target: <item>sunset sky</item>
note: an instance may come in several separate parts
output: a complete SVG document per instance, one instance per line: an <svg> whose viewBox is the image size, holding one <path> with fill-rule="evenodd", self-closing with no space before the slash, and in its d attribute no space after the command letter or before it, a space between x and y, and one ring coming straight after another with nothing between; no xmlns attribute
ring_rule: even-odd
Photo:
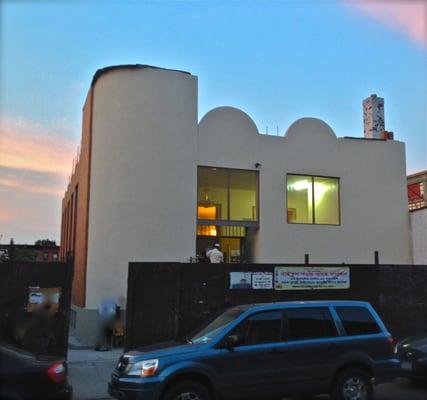
<svg viewBox="0 0 427 400"><path fill-rule="evenodd" d="M59 239L61 201L80 139L82 106L93 75L97 69L110 65L139 63L189 71L199 77L199 120L209 109L223 105L230 105L243 109L253 118L261 132L275 132L278 125L281 135L295 119L305 116L317 117L326 121L339 136L363 136L362 100L373 92L385 98L386 129L395 132L395 139L406 142L407 173L427 169L427 2L420 0L397 1L393 0L349 1L345 0L223 1L34 1L2 0L0 7L0 243L8 243L13 236L16 243L31 243L41 238Z"/></svg>

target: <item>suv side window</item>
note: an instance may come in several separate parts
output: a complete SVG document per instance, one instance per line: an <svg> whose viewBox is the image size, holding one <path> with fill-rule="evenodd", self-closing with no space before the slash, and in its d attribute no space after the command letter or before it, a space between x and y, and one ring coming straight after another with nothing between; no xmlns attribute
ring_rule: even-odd
<svg viewBox="0 0 427 400"><path fill-rule="evenodd" d="M255 314L247 318L229 333L229 335L239 335L242 339L240 346L253 345L278 342L282 341L282 334L283 312L279 310L280 311L268 311Z"/></svg>
<svg viewBox="0 0 427 400"><path fill-rule="evenodd" d="M367 308L363 307L334 307L343 325L346 332L349 336L355 335L372 334L379 333L381 331L376 321Z"/></svg>
<svg viewBox="0 0 427 400"><path fill-rule="evenodd" d="M290 308L285 311L286 330L287 334L287 340L300 340L318 338L334 337L338 336L338 332L332 317L327 307L313 307L311 308Z"/></svg>

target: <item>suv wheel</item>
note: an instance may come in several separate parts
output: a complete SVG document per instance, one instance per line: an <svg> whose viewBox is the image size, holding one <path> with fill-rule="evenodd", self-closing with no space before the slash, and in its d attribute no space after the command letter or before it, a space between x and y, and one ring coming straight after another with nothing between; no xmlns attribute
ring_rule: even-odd
<svg viewBox="0 0 427 400"><path fill-rule="evenodd" d="M210 394L206 387L198 382L192 381L183 381L173 386L167 391L162 400L210 400L211 398Z"/></svg>
<svg viewBox="0 0 427 400"><path fill-rule="evenodd" d="M370 378L367 373L360 369L354 368L345 370L336 378L331 395L332 400L372 400L373 394L373 386Z"/></svg>

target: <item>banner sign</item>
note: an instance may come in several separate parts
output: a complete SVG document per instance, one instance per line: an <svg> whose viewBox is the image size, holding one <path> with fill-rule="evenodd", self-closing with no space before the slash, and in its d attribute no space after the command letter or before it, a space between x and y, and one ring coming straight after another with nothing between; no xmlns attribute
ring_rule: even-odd
<svg viewBox="0 0 427 400"><path fill-rule="evenodd" d="M275 269L275 290L311 290L334 289L350 289L350 271L349 267L283 267L277 266Z"/></svg>
<svg viewBox="0 0 427 400"><path fill-rule="evenodd" d="M230 272L230 289L234 290L237 289L250 289L252 288L251 284L252 278L252 272Z"/></svg>
<svg viewBox="0 0 427 400"><path fill-rule="evenodd" d="M48 306L52 312L57 312L59 308L60 299L62 290L60 287L44 288L36 287L28 287L28 295L27 312L34 312L38 308L42 306Z"/></svg>
<svg viewBox="0 0 427 400"><path fill-rule="evenodd" d="M273 272L229 272L230 280L230 284L229 288L233 290L238 289L253 289L257 290L262 289L264 290L273 289Z"/></svg>
<svg viewBox="0 0 427 400"><path fill-rule="evenodd" d="M269 272L254 272L252 276L252 288L255 289L273 289L273 273Z"/></svg>

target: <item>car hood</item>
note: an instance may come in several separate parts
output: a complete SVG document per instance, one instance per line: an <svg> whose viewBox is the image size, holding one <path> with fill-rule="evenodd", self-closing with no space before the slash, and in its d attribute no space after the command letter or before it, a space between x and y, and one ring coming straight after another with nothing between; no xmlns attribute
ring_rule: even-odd
<svg viewBox="0 0 427 400"><path fill-rule="evenodd" d="M24 349L19 348L9 344L4 343L0 343L0 347L4 350L1 351L6 351L14 355L12 357L19 359L28 363L49 364L56 362L65 362L64 358L56 356L52 356L34 353Z"/></svg>
<svg viewBox="0 0 427 400"><path fill-rule="evenodd" d="M124 355L133 359L150 358L154 358L167 356L174 355L174 356L198 351L204 345L200 344L196 344L186 343L175 341L168 341L152 344L153 345L144 346L128 352Z"/></svg>

